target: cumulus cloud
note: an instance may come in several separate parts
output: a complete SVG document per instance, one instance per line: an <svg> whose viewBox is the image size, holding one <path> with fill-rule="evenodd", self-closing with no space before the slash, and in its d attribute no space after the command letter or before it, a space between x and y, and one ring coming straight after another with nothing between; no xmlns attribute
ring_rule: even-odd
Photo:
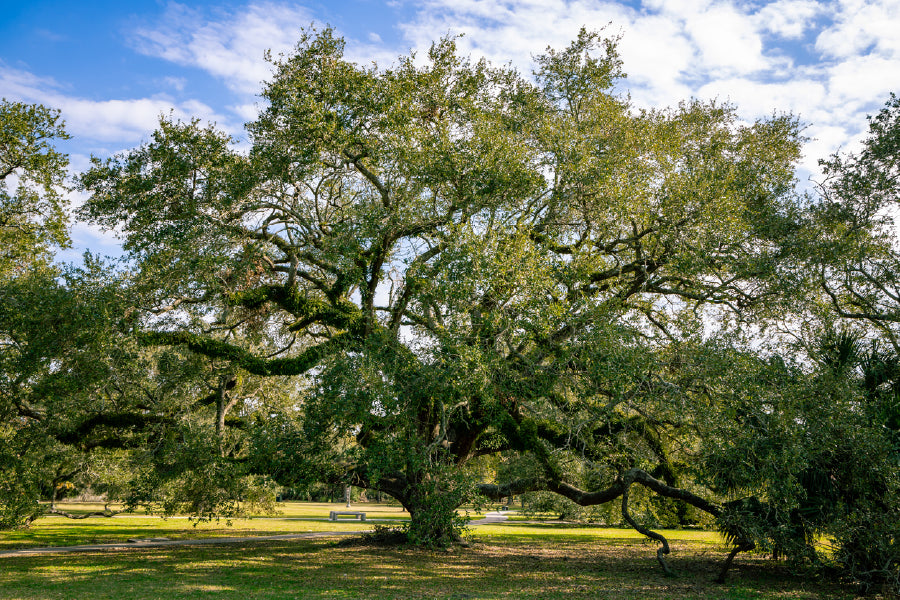
<svg viewBox="0 0 900 600"><path fill-rule="evenodd" d="M681 35L696 48L697 61L693 69L710 69L723 73L751 73L767 68L767 62L762 53L762 42L757 26L746 14L728 2L712 2L693 0L669 0L660 2L648 2L646 6L657 9L659 15L679 25ZM654 44L652 40L643 41Z"/></svg>
<svg viewBox="0 0 900 600"><path fill-rule="evenodd" d="M290 51L295 44L301 30L312 22L311 16L305 9L291 5L270 2L254 3L237 12L209 15L183 4L169 2L162 22L135 31L132 42L138 51L182 65L199 68L222 80L233 91L244 94L257 94L261 83L271 76L271 66L264 58L266 51L271 50L274 55Z"/></svg>
<svg viewBox="0 0 900 600"><path fill-rule="evenodd" d="M727 73L735 72L746 74L753 73L767 68L767 62L762 55L762 42L757 30L745 15L727 5L714 7L709 10L699 14L686 23L686 31L697 45L704 64L708 68Z"/></svg>
<svg viewBox="0 0 900 600"><path fill-rule="evenodd" d="M761 29L787 39L801 39L806 31L815 26L816 17L826 12L826 7L813 0L780 0L766 5L760 9L755 17Z"/></svg>
<svg viewBox="0 0 900 600"><path fill-rule="evenodd" d="M171 101L159 98L155 99L111 100L97 102L75 98L60 97L50 101L62 109L67 121L69 130L75 135L101 140L129 140L145 136L156 128L160 115L176 110ZM179 109L174 115L183 119L188 113Z"/></svg>
<svg viewBox="0 0 900 600"><path fill-rule="evenodd" d="M844 113L857 113L870 107L873 99L885 100L889 92L896 92L900 74L900 6L896 0L843 0L834 3L833 22L819 31L815 41L815 49L824 57L822 73L828 84L829 95Z"/></svg>
<svg viewBox="0 0 900 600"><path fill-rule="evenodd" d="M900 83L900 60L881 56L865 55L852 57L827 69L829 92L834 99L845 106L860 107L870 103L873 98L886 99L889 91L897 91L897 87Z"/></svg>
<svg viewBox="0 0 900 600"><path fill-rule="evenodd" d="M635 20L624 32L620 45L620 49L630 84L641 90L633 99L646 107L664 106L693 95L694 91L689 81L697 61L696 48L683 33L682 24L662 16L655 15ZM649 44L646 40L657 40L656 44Z"/></svg>
<svg viewBox="0 0 900 600"><path fill-rule="evenodd" d="M165 77L162 79L162 83L167 86L172 88L179 92L184 91L187 83L187 79L183 77L173 77Z"/></svg>
<svg viewBox="0 0 900 600"><path fill-rule="evenodd" d="M825 55L840 58L848 58L867 53L874 53L895 58L900 57L900 4L895 0L840 0L833 3L834 23L820 33L816 41L816 49Z"/></svg>
<svg viewBox="0 0 900 600"><path fill-rule="evenodd" d="M784 83L766 82L737 78L713 80L698 89L697 96L705 98L718 98L734 104L742 109L745 113L753 115L769 115L775 112L790 112L808 115L815 113L818 109L818 104L826 92L826 86L821 82L801 79Z"/></svg>
<svg viewBox="0 0 900 600"><path fill-rule="evenodd" d="M75 137L94 146L113 144L113 150L101 154L111 153L137 144L146 139L157 126L161 115L172 115L175 119L188 120L195 117L204 121L215 122L230 132L239 131L229 120L204 103L189 99L176 99L162 94L151 98L92 100L69 95L61 84L53 79L39 77L29 72L9 67L0 63L0 88L7 99L31 103L37 103L59 109L66 123L66 130Z"/></svg>

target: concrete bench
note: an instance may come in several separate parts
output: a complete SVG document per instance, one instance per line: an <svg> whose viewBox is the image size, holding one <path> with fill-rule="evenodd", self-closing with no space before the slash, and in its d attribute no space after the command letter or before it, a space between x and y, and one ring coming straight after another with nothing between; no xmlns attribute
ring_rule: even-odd
<svg viewBox="0 0 900 600"><path fill-rule="evenodd" d="M366 516L365 512L345 511L330 511L329 521L336 521L338 516L352 516L361 521L366 521Z"/></svg>

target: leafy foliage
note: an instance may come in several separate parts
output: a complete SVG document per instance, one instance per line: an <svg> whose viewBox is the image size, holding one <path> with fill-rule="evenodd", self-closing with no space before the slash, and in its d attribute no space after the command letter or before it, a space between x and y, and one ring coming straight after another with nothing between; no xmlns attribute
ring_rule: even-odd
<svg viewBox="0 0 900 600"><path fill-rule="evenodd" d="M32 105L4 100L0 101L0 250L0 277L5 278L22 270L28 265L50 259L52 247L65 247L69 244L65 198L63 194L68 158L54 149L54 143L68 138L59 112L40 105Z"/></svg>
<svg viewBox="0 0 900 600"><path fill-rule="evenodd" d="M329 29L305 31L293 53L274 61L275 76L262 92L268 106L248 127L253 147L244 154L215 126L164 118L146 145L93 165L78 181L89 197L78 214L123 234L129 263L116 273L90 256L81 271L48 268L50 249L65 244L65 212L59 193L65 159L48 145L65 137L57 112L7 102L0 235L10 237L10 255L0 260L0 440L0 526L25 523L41 510L37 500L86 480L128 503L208 519L237 515L248 502L270 503L276 486L353 485L393 496L411 513L407 539L421 546L447 546L465 532L455 508L479 496L495 499L531 492L556 494L567 508L604 507L621 498L621 518L661 545L657 556L667 573L668 542L647 525L683 525L714 517L737 551L756 546L807 564L827 562L813 542L824 535L835 541L830 564L857 582L896 585L897 460L900 436L900 345L897 341L897 247L894 229L900 104L895 96L875 118L860 155L828 159L820 200L796 195L793 172L802 141L799 122L789 114L743 123L732 106L693 100L665 110L639 110L628 99L616 39L583 30L569 46L536 57L533 77L459 56L453 38L439 39L424 57L404 56L388 67L359 66L344 59L344 42ZM13 196L5 190L7 176L21 183Z"/></svg>
<svg viewBox="0 0 900 600"><path fill-rule="evenodd" d="M591 484L625 491L624 475L638 469L628 480L677 486L683 470L673 458L675 432L692 421L677 405L695 376L679 367L679 343L688 349L712 318L725 327L780 311L795 275L790 239L800 207L791 189L800 140L797 120L787 115L741 125L730 106L693 101L669 110L640 111L615 90L623 78L615 41L584 30L569 47L537 57L534 78L458 56L453 38L437 41L422 60L407 55L388 68L360 67L343 58L344 42L328 30L305 32L293 53L275 62L276 75L263 93L269 105L248 128L254 146L242 157L215 128L164 119L148 144L85 172L80 185L91 194L81 214L124 232L145 298L140 337L145 346L173 345L239 371L263 377L308 376L313 386L292 405L255 424L252 463L289 481L341 481L389 493L411 510L411 535L420 543L445 543L457 533L452 509L475 492L471 480L481 458L504 452L531 464L526 487L563 490L573 469L594 473Z"/></svg>

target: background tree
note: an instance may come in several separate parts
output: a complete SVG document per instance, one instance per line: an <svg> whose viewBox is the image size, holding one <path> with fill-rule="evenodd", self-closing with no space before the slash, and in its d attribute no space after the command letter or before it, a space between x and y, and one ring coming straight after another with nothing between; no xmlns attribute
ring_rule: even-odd
<svg viewBox="0 0 900 600"><path fill-rule="evenodd" d="M898 321L898 265L895 212L900 195L900 99L894 95L877 115L869 118L869 136L864 140L862 151L856 155L834 155L830 159L821 161L826 177L820 188L822 201L815 214L817 243L810 252L821 259L816 264L819 275L819 284L839 317L865 324L878 330L880 336L896 350L900 349L895 325ZM834 256L840 257L840 261L826 260Z"/></svg>
<svg viewBox="0 0 900 600"><path fill-rule="evenodd" d="M199 515L222 514L222 506L238 507L237 498L254 498L254 479L240 462L239 439L225 431L225 424L246 425L246 398L259 398L259 388L236 372L194 357L176 356L177 351L140 348L131 335L139 289L130 286L127 272L86 255L83 269L51 264L53 250L68 245L65 185L67 157L56 150L54 144L67 138L59 112L42 106L3 101L0 109L0 355L0 525L7 527L26 523L46 511L59 512L54 505L59 491L71 487L106 491L108 500L127 500L129 504L153 504L167 511L185 507L183 500L190 497L192 511ZM177 439L191 439L195 445L187 450Z"/></svg>
<svg viewBox="0 0 900 600"><path fill-rule="evenodd" d="M68 158L54 148L54 143L68 138L58 111L41 106L8 101L3 98L0 102L0 249L0 275L5 276L20 271L35 262L50 259L53 247L65 247L69 244L65 198L63 194Z"/></svg>
<svg viewBox="0 0 900 600"><path fill-rule="evenodd" d="M22 359L20 340L16 334L17 318L10 318L24 290L51 284L54 272L47 264L55 247L64 247L68 244L67 219L62 189L66 175L67 157L54 149L54 142L68 137L58 112L42 106L11 102L0 100L0 304L3 314L0 330L0 469L0 526L16 525L32 514L39 492L29 474L43 469L41 446L28 436L27 442L19 439L22 427L21 387L27 385L28 376L12 364Z"/></svg>
<svg viewBox="0 0 900 600"><path fill-rule="evenodd" d="M47 511L68 516L54 505L62 485L105 495L108 502L124 502L127 508L142 506L164 513L187 512L201 519L238 514L250 504L268 503L275 498L271 486L248 471L244 433L254 412L277 402L278 381L248 380L244 373L177 349L142 347L132 334L136 293L129 287L127 274L113 274L108 266L88 259L85 268L68 268L47 276L42 270L17 277L6 284L7 294L0 303L0 325L10 341L0 359L4 400L0 414L5 445L0 468L8 479L4 495L8 525L27 521Z"/></svg>
<svg viewBox="0 0 900 600"><path fill-rule="evenodd" d="M811 207L807 241L809 271L816 274L816 284L821 292L822 338L826 343L811 355L831 357L822 364L828 386L823 386L822 397L834 400L833 404L846 407L840 418L826 421L840 424L838 447L848 453L842 475L835 478L836 496L843 503L827 524L838 548L835 554L841 572L867 586L885 583L900 590L900 564L897 549L896 475L898 415L896 356L899 350L897 334L898 312L897 278L900 271L895 215L900 192L900 101L893 93L883 109L869 119L869 133L858 154L836 155L821 162L826 177L819 188L821 201Z"/></svg>

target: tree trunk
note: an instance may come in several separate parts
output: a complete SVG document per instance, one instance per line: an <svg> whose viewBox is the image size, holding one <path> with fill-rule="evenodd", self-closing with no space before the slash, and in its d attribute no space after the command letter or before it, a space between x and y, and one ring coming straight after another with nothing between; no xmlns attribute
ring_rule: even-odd
<svg viewBox="0 0 900 600"><path fill-rule="evenodd" d="M464 521L456 514L455 506L451 507L445 503L433 498L434 501L406 507L410 514L410 524L408 534L410 542L420 546L444 548L460 540Z"/></svg>

